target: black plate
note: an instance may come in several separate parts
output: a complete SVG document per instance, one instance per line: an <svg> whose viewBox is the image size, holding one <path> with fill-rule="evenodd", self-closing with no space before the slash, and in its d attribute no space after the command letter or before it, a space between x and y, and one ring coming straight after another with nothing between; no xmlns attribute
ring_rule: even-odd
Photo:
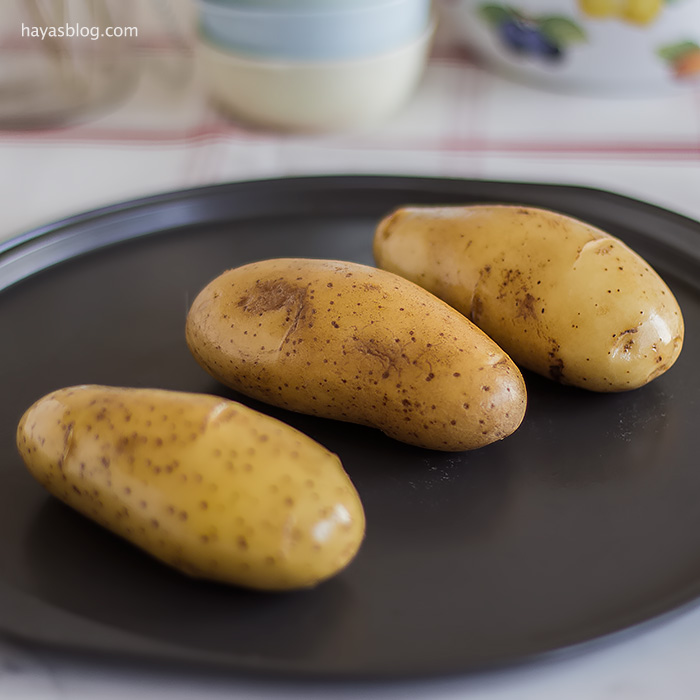
<svg viewBox="0 0 700 700"><path fill-rule="evenodd" d="M410 178L342 177L282 180L226 185L160 196L85 214L13 240L0 256L0 377L0 628L36 643L151 659L205 662L236 670L314 677L401 678L467 671L527 659L620 630L687 603L700 594L700 470L698 466L700 283L700 225L678 215L609 193L570 187ZM198 290L224 269L261 258L289 256L343 259L372 264L371 241L377 219L403 203L509 202L544 206L585 219L621 237L649 259L671 286L683 309L687 327L686 346L674 369L647 387L627 394L599 395L559 386L528 373L529 409L521 429L502 442L471 453L447 454L406 447L371 429L274 410L230 393L210 379L191 358L183 340L185 313ZM162 566L49 497L27 474L14 448L14 429L23 410L46 391L78 383L159 387L230 395L287 421L338 453L360 492L367 513L367 538L356 561L341 575L311 591L271 596L190 580Z"/></svg>

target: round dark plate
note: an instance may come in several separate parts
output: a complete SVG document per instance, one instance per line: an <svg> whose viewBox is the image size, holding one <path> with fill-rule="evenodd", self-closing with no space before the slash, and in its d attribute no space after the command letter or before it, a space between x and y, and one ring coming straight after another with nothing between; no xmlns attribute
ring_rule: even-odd
<svg viewBox="0 0 700 700"><path fill-rule="evenodd" d="M149 659L202 662L240 671L332 678L404 678L467 671L529 659L617 631L688 603L700 594L700 470L698 464L700 285L700 224L666 211L609 193L574 187L391 177L297 178L226 185L158 196L85 214L16 238L0 248L0 378L0 629L35 643ZM526 373L530 404L523 426L508 439L477 451L445 454L404 446L371 429L285 412L250 401L216 384L191 358L184 341L185 315L196 293L223 270L258 259L287 256L342 259L372 264L371 241L377 220L399 205L504 202L542 206L580 217L622 238L653 264L678 296L687 326L686 346L675 368L648 386L626 394L602 395L564 387ZM26 472L14 446L15 427L23 411L38 397L58 387L84 383L158 387L231 396L290 423L339 454L365 503L368 537L350 568L313 590L284 594L263 594L188 579L153 560L48 496Z"/></svg>

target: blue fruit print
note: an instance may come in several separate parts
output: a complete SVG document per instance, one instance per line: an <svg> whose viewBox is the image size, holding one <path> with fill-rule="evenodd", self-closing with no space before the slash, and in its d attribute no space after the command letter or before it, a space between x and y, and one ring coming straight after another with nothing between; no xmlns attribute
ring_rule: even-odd
<svg viewBox="0 0 700 700"><path fill-rule="evenodd" d="M503 43L515 52L554 59L562 57L562 51L558 46L545 37L536 26L518 19L508 19L500 24L498 31Z"/></svg>
<svg viewBox="0 0 700 700"><path fill-rule="evenodd" d="M509 7L487 4L480 7L480 14L493 27L504 46L514 53L551 62L559 61L564 58L564 49L571 43L585 41L585 34L581 28L569 19L558 16L548 16L537 18L528 17L521 12Z"/></svg>

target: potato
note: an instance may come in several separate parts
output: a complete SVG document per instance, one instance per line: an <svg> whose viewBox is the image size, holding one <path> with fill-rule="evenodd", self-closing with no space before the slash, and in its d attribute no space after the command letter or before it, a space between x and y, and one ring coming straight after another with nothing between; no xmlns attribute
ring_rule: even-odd
<svg viewBox="0 0 700 700"><path fill-rule="evenodd" d="M364 513L359 498L338 458L310 438L283 423L240 404L214 396L150 389L133 389L89 385L60 389L42 398L27 410L17 428L18 449L32 475L53 495L160 560L191 576L260 589L279 590L312 586L342 570L355 555L364 535Z"/></svg>
<svg viewBox="0 0 700 700"><path fill-rule="evenodd" d="M684 329L680 308L669 288L641 257L619 240L581 221L545 210L524 207L490 206L403 208L382 220L373 239L377 265L418 283L466 315L507 351L517 364L566 384L603 392L630 390L644 385L670 368L681 351Z"/></svg>
<svg viewBox="0 0 700 700"><path fill-rule="evenodd" d="M335 261L292 259L275 259L250 264L221 274L198 295L189 312L186 331L187 342L195 358L215 379L251 397L295 411L376 427L397 440L430 449L456 451L480 447L511 434L521 423L527 403L524 382L518 368L496 344L454 309L414 284L392 274L367 266Z"/></svg>

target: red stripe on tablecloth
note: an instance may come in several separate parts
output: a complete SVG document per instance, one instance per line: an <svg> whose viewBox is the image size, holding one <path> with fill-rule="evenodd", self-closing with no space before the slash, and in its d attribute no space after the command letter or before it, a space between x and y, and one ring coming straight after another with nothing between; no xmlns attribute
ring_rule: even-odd
<svg viewBox="0 0 700 700"><path fill-rule="evenodd" d="M423 137L415 139L406 138L392 139L353 138L349 136L341 143L335 143L326 137L318 144L318 148L344 150L384 150L423 151L463 153L489 153L544 154L548 155L574 154L616 157L652 156L691 159L700 158L700 141L655 142L643 141L576 141L572 140L552 141L491 139L486 137L437 136L433 139ZM117 145L142 145L148 142L155 147L163 145L195 145L199 142L228 138L252 144L259 141L268 141L275 136L265 132L258 133L232 125L219 123L199 126L188 129L159 130L110 127L98 128L83 127L37 131L31 130L0 131L0 142L13 143L101 143ZM305 137L307 146L315 146L313 137Z"/></svg>

